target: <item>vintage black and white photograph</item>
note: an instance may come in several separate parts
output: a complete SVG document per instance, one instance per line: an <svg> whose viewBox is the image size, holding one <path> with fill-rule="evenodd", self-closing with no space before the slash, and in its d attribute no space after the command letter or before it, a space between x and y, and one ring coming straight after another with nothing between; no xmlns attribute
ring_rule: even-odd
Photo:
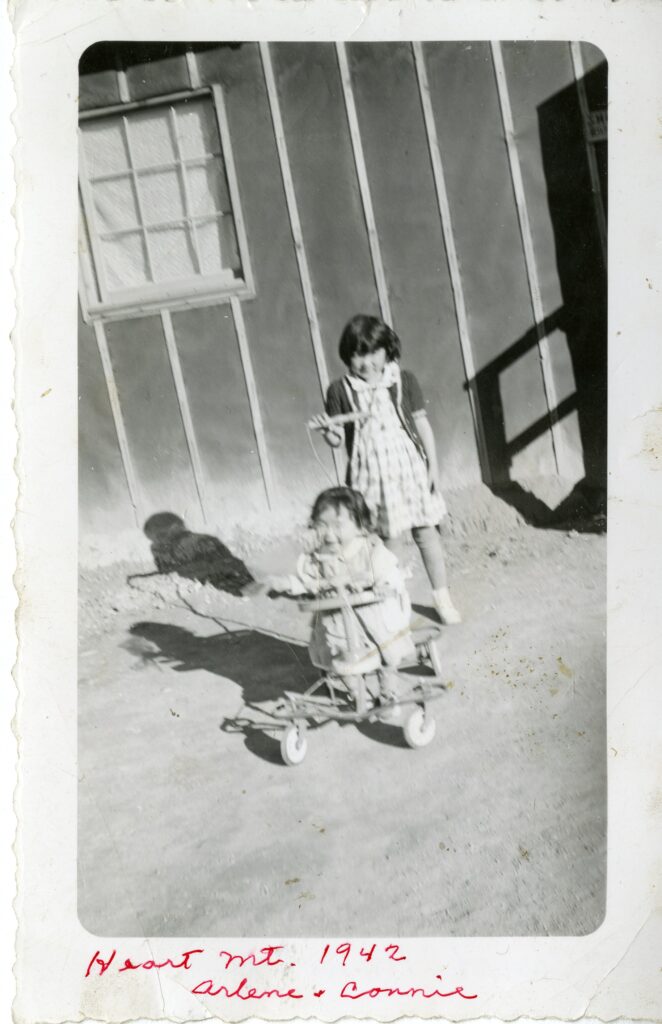
<svg viewBox="0 0 662 1024"><path fill-rule="evenodd" d="M78 590L78 805L77 913L83 928L99 936L584 936L596 931L605 916L607 864L606 604L607 448L607 59L599 47L581 41L97 41L79 63Z"/></svg>

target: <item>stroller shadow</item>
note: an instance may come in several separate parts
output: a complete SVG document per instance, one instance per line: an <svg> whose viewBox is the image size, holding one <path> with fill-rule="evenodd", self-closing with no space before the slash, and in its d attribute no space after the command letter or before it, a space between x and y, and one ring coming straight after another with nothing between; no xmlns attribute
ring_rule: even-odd
<svg viewBox="0 0 662 1024"><path fill-rule="evenodd" d="M402 730L399 726L392 725L376 721L378 722L365 722L357 724L357 731L366 738L374 742L393 747L404 749L408 749Z"/></svg>
<svg viewBox="0 0 662 1024"><path fill-rule="evenodd" d="M285 690L302 695L320 676L320 670L310 662L307 645L288 640L252 628L221 632L210 636L200 636L179 625L149 621L141 621L131 625L129 638L121 645L138 660L138 667L151 664L166 665L175 672L207 671L224 679L229 679L241 687L244 708L238 717L222 719L218 727L225 733L242 733L246 750L268 763L283 766L280 750L280 738L274 738L264 722L256 721L249 716L251 711L264 720L270 712L262 705L279 699ZM357 732L371 741L399 748L406 747L401 728L382 722L361 721L356 723ZM429 621L433 611L422 606L415 606L415 610Z"/></svg>
<svg viewBox="0 0 662 1024"><path fill-rule="evenodd" d="M434 607L426 605L422 605L417 603L412 603L413 622L418 625L438 625L442 623L438 613ZM413 618L420 617L420 619Z"/></svg>
<svg viewBox="0 0 662 1024"><path fill-rule="evenodd" d="M203 670L232 681L241 687L245 708L264 714L261 703L275 700L286 690L302 694L320 674L310 661L306 646L252 629L230 631L202 637L178 625L141 620L130 627L130 638L122 645L143 664L164 664L177 673ZM246 717L224 720L218 725L222 732L243 732L246 749L269 763L282 764L279 751L279 742Z"/></svg>

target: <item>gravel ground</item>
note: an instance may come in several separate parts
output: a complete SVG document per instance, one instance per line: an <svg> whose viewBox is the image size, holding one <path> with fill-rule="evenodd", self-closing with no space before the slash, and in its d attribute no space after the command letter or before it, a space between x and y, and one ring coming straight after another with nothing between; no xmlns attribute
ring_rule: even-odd
<svg viewBox="0 0 662 1024"><path fill-rule="evenodd" d="M306 658L307 619L291 603L261 597L246 601L181 581L152 577L127 587L126 576L150 567L119 563L81 573L79 635L79 916L85 927L100 935L314 936L578 935L598 928L604 913L606 861L605 630L605 537L589 533L534 529L507 517L498 532L451 533L447 545L453 593L466 621L443 631L441 647L447 691L433 707L438 731L431 746L411 751L395 726L328 726L311 732L306 760L294 769L281 764L277 739L261 730L228 731L228 721L247 716L246 703L268 709L284 689L303 690L317 675ZM253 571L290 570L297 546L291 538L242 552ZM412 595L417 616L434 618L417 554L410 546L403 554L413 565Z"/></svg>

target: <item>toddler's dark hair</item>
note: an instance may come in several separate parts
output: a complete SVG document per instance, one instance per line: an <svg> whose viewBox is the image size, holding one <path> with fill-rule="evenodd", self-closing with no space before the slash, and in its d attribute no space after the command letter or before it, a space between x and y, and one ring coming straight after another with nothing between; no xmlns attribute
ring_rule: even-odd
<svg viewBox="0 0 662 1024"><path fill-rule="evenodd" d="M326 510L330 508L338 512L340 508L345 508L352 519L359 529L370 530L372 526L371 515L363 495L353 489L343 486L326 489L318 495L311 510L310 521L314 525L317 520Z"/></svg>
<svg viewBox="0 0 662 1024"><path fill-rule="evenodd" d="M360 314L353 317L346 325L341 336L339 346L339 354L342 361L349 366L353 356L370 354L379 349L385 349L387 361L394 361L399 359L401 354L401 344L397 335L390 326L377 317Z"/></svg>

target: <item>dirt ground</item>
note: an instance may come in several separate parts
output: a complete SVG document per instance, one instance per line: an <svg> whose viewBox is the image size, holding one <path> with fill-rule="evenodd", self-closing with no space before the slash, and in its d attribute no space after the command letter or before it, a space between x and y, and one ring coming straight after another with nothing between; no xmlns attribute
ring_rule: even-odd
<svg viewBox="0 0 662 1024"><path fill-rule="evenodd" d="M127 587L126 575L143 567L120 564L81 573L79 725L79 917L97 935L314 936L574 935L592 932L603 918L606 866L605 627L605 537L597 534L535 529L509 522L505 529L449 537L447 544L452 590L466 621L443 632L441 647L447 691L433 707L438 729L432 745L411 751L395 726L328 726L310 732L307 758L295 769L282 765L277 739L260 730L232 731L227 722L246 715L246 703L268 709L284 689L302 690L317 676L306 656L307 621L291 603L262 597L246 601L205 589L185 591L197 614L182 604L175 581L143 580L141 591ZM291 568L296 546L291 539L256 550L245 559L255 572ZM415 548L403 551L415 568L411 589L417 615L435 619Z"/></svg>

